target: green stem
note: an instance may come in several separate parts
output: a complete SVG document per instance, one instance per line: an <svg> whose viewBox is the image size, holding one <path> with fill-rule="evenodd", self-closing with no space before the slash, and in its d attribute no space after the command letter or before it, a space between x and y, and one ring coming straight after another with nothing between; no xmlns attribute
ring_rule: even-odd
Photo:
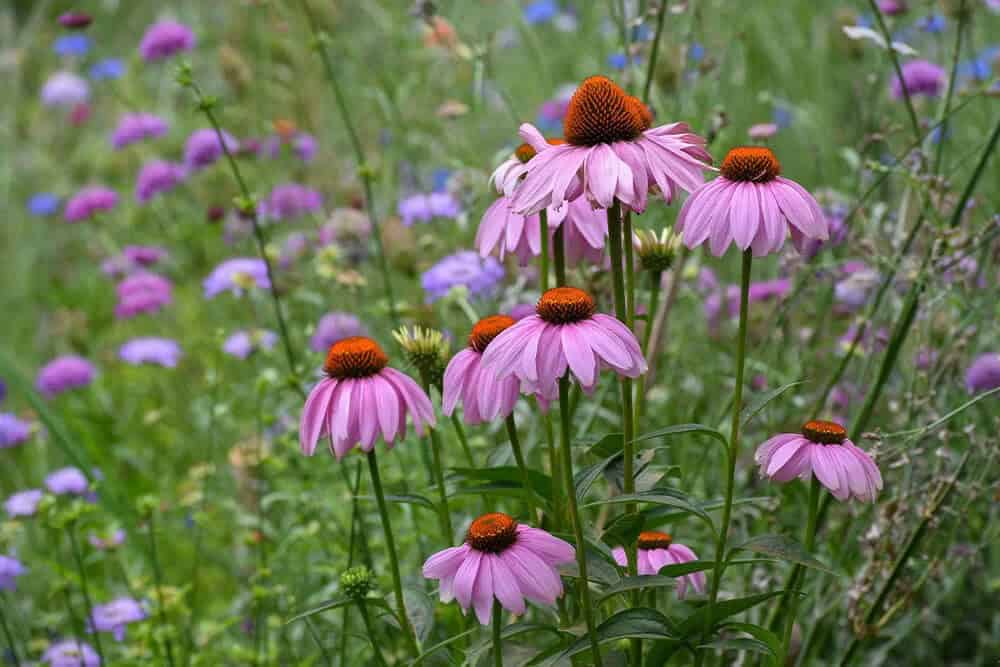
<svg viewBox="0 0 1000 667"><path fill-rule="evenodd" d="M17 652L14 637L8 625L4 608L0 605L0 625L2 629L9 648L11 658L15 667L20 667L21 663Z"/></svg>
<svg viewBox="0 0 1000 667"><path fill-rule="evenodd" d="M465 456L470 467L475 467L474 459L463 425L455 412L451 416L451 420L454 430L462 448Z"/></svg>
<svg viewBox="0 0 1000 667"><path fill-rule="evenodd" d="M593 660L596 667L601 667L602 661L599 644L597 640L596 629L590 593L585 543L582 523L579 513L574 484L570 435L569 396L569 379L565 376L559 379L559 395L561 442L561 460L565 492L576 544L576 555L579 573L579 588Z"/></svg>
<svg viewBox="0 0 1000 667"><path fill-rule="evenodd" d="M453 529L451 523L447 492L443 470L442 456L441 454L442 448L440 436L436 427L431 427L429 435L431 449L433 473L439 496L438 511L440 524L445 544L451 544L454 537ZM430 397L431 393L431 384L429 376L425 371L421 370L420 375L424 390Z"/></svg>
<svg viewBox="0 0 1000 667"><path fill-rule="evenodd" d="M311 620L306 616L305 621L307 629L323 656L327 667L333 667L333 659L332 657L322 642ZM346 664L343 659L340 664ZM343 631L346 633L346 626Z"/></svg>
<svg viewBox="0 0 1000 667"><path fill-rule="evenodd" d="M726 558L725 554L732 510L736 463L739 451L739 444L748 322L748 299L752 261L752 250L748 249L743 252L741 277L739 328L736 357L736 373L732 407L732 415L730 439L727 464L727 476L723 512L715 554L715 561L704 632L704 640L712 633L712 618L725 566Z"/></svg>
<svg viewBox="0 0 1000 667"><path fill-rule="evenodd" d="M81 587L86 606L85 623L89 625L93 625L93 617L94 607L90 593L87 575L78 542L76 538L74 525L71 522L67 527L67 531L69 538L74 559L81 581ZM96 651L100 660L100 664L105 664L104 654L99 632L94 632L93 635Z"/></svg>
<svg viewBox="0 0 1000 667"><path fill-rule="evenodd" d="M169 622L166 615L166 611L162 589L162 570L160 565L155 530L154 515L150 514L148 518L148 526L150 541L150 551L151 561L154 573L154 582L156 590L159 622L164 635L163 641L169 664L174 665L172 646L169 636ZM254 632L259 632L261 628L257 627Z"/></svg>
<svg viewBox="0 0 1000 667"><path fill-rule="evenodd" d="M564 286L567 284L566 277L565 254L564 229L565 222L557 227L553 235L553 260L556 278L556 286Z"/></svg>
<svg viewBox="0 0 1000 667"><path fill-rule="evenodd" d="M657 18L657 26L651 48L645 81L643 88L642 100L648 104L650 92L657 60L660 41L664 25L664 20L668 3L664 0L659 3Z"/></svg>
<svg viewBox="0 0 1000 667"><path fill-rule="evenodd" d="M625 267L624 276L626 283L626 325L634 331L635 326L635 312L636 290L635 280L633 230L630 210L626 210L623 217L623 225L622 238L625 260Z"/></svg>
<svg viewBox="0 0 1000 667"><path fill-rule="evenodd" d="M895 50L892 46L893 39L885 23L881 12L875 0L869 0L869 5L878 25L879 29L886 44L886 49L898 79L913 132L918 141L921 139L922 135L918 118L907 86L903 85L904 79L901 67Z"/></svg>
<svg viewBox="0 0 1000 667"><path fill-rule="evenodd" d="M420 653L417 643L415 634L409 620L405 604L396 548L387 506L384 495L374 448L366 454L373 489L376 499L384 533L392 578L397 609L398 620L412 652L414 656Z"/></svg>
<svg viewBox="0 0 1000 667"><path fill-rule="evenodd" d="M364 598L359 597L356 601L359 610L363 619L370 643L372 647L377 664L381 667L386 667L387 664L382 654L372 621Z"/></svg>
<svg viewBox="0 0 1000 667"><path fill-rule="evenodd" d="M654 271L649 274L650 278L650 296L643 331L643 339L641 348L648 364L651 356L650 343L654 322L659 304L662 280L662 271ZM641 429L645 408L647 388L647 382L640 380L636 388L636 399L634 424L636 429Z"/></svg>
<svg viewBox="0 0 1000 667"><path fill-rule="evenodd" d="M818 479L814 474L811 480L808 505L808 518L804 536L804 545L807 552L812 553L815 543L816 530L820 496L822 487ZM799 599L798 592L801 588L804 572L802 572L795 580L791 589L791 600L783 638L782 654L787 665L791 639L798 609Z"/></svg>
<svg viewBox="0 0 1000 667"><path fill-rule="evenodd" d="M561 466L560 459L552 422L551 414L545 414L542 418L547 444L551 481L553 526L557 530L563 525L564 517L564 511L562 499Z"/></svg>
<svg viewBox="0 0 1000 667"><path fill-rule="evenodd" d="M540 241L541 245L539 259L539 282L540 288L543 293L549 289L549 242L547 216L547 210L543 209L539 212L540 226Z"/></svg>
<svg viewBox="0 0 1000 667"><path fill-rule="evenodd" d="M513 412L505 418L505 424L511 448L517 465L520 471L526 499L533 495L529 479L529 475L527 466L520 443ZM529 502L528 506L530 514L531 505Z"/></svg>
<svg viewBox="0 0 1000 667"><path fill-rule="evenodd" d="M503 667L502 642L501 638L502 622L502 609L498 600L494 596L492 612L492 629L493 657L495 667Z"/></svg>

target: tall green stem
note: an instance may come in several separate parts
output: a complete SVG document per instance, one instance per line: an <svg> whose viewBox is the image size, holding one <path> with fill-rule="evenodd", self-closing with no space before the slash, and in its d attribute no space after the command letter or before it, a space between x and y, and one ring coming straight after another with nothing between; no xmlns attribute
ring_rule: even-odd
<svg viewBox="0 0 1000 667"><path fill-rule="evenodd" d="M659 300L662 282L662 271L654 271L649 274L650 280L650 294L645 323L643 329L642 352L648 363L651 357L650 343L657 311L659 307ZM642 420L645 410L647 384L644 380L640 380L637 387L637 395L635 409L635 428L642 429Z"/></svg>
<svg viewBox="0 0 1000 667"><path fill-rule="evenodd" d="M162 570L160 562L155 530L156 526L153 513L149 513L148 526L150 542L150 552L154 575L154 583L156 588L158 613L161 629L164 634L163 641L169 664L174 665L172 645L169 637L170 629L169 623L166 613L162 582ZM256 627L254 632L258 634L262 628Z"/></svg>
<svg viewBox="0 0 1000 667"><path fill-rule="evenodd" d="M553 235L553 260L556 278L556 286L566 286L566 280L565 250L564 233L564 227L566 222L557 227Z"/></svg>
<svg viewBox="0 0 1000 667"><path fill-rule="evenodd" d="M590 593L585 542L582 523L579 513L573 474L570 432L569 393L569 379L565 376L559 379L559 397L561 440L561 459L564 488L576 544L576 555L579 573L579 588L594 665L601 667L602 661L599 644L597 640L596 629Z"/></svg>
<svg viewBox="0 0 1000 667"><path fill-rule="evenodd" d="M75 533L75 527L72 522L67 527L67 531L74 559L81 582L81 587L86 606L86 623L92 626L93 622L94 605L90 593L88 579L77 539ZM94 632L93 635L96 651L100 660L100 664L105 664L104 654L99 632Z"/></svg>
<svg viewBox="0 0 1000 667"><path fill-rule="evenodd" d="M642 101L648 104L651 87L658 56L658 52L668 3L662 0L659 4L657 20L657 25L650 53L645 82L643 88Z"/></svg>
<svg viewBox="0 0 1000 667"><path fill-rule="evenodd" d="M386 667L387 664L382 654L372 621L364 597L360 597L355 601L361 614L377 664L381 667Z"/></svg>
<svg viewBox="0 0 1000 667"><path fill-rule="evenodd" d="M636 293L634 263L634 254L633 231L630 210L626 210L623 216L623 245L625 261L625 268L624 275L626 287L626 324L630 329L635 330L635 307Z"/></svg>
<svg viewBox="0 0 1000 667"><path fill-rule="evenodd" d="M409 645L413 655L420 654L413 628L409 620L405 604L396 548L387 506L384 495L375 452L374 448L366 454L373 489L376 499L386 542L386 548L389 559L396 603L398 620Z"/></svg>
<svg viewBox="0 0 1000 667"><path fill-rule="evenodd" d="M732 405L732 415L727 467L727 474L723 512L715 553L715 559L704 632L706 640L711 633L713 615L725 567L727 542L732 510L736 463L739 451L739 445L748 323L748 300L752 260L752 250L748 249L743 252L740 291L740 311L736 358L736 370L734 391ZM699 652L699 658L704 654Z"/></svg>
<svg viewBox="0 0 1000 667"><path fill-rule="evenodd" d="M438 511L440 524L445 544L451 544L454 537L451 521L447 492L445 482L441 452L442 448L440 436L436 427L431 427L429 435L432 457L433 473L439 496ZM421 369L420 376L424 390L430 397L431 393L431 381L427 372Z"/></svg>
<svg viewBox="0 0 1000 667"><path fill-rule="evenodd" d="M494 667L503 667L502 642L501 636L502 624L502 609L498 600L494 597L492 605L492 633Z"/></svg>
<svg viewBox="0 0 1000 667"><path fill-rule="evenodd" d="M532 495L527 465L521 448L513 412L505 418L505 425L513 455L521 474L524 491L526 499ZM528 506L530 512L531 503Z"/></svg>
<svg viewBox="0 0 1000 667"><path fill-rule="evenodd" d="M456 413L453 412L450 419L457 437L458 438L464 454L470 467L475 467L474 458L463 426L459 418Z"/></svg>
<svg viewBox="0 0 1000 667"><path fill-rule="evenodd" d="M540 288L543 293L549 289L549 242L547 216L547 210L543 209L539 212L540 226L540 241L541 245L539 259L539 282Z"/></svg>

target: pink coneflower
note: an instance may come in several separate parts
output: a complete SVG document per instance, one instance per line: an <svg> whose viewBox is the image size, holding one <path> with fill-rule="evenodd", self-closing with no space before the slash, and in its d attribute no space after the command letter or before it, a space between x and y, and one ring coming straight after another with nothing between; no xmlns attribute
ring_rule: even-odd
<svg viewBox="0 0 1000 667"><path fill-rule="evenodd" d="M838 500L843 501L853 496L859 500L874 502L878 493L883 488L883 481L878 468L870 456L851 442L844 427L834 422L813 419L804 425L801 433L786 433L775 436L760 445L755 454L755 460L759 465L760 474L780 483L788 482L797 477L805 481L814 475Z"/></svg>
<svg viewBox="0 0 1000 667"><path fill-rule="evenodd" d="M519 615L526 611L525 598L538 604L551 605L564 593L557 566L573 561L576 552L571 545L545 531L520 524L506 514L497 512L483 515L474 520L470 526L463 545L446 549L431 556L423 565L423 577L440 580L440 600L446 603L456 599L464 612L473 607L481 624L490 625L494 598L509 612Z"/></svg>
<svg viewBox="0 0 1000 667"><path fill-rule="evenodd" d="M722 164L719 177L699 188L685 201L677 220L675 231L682 234L685 244L691 249L707 242L714 256L721 256L733 241L741 251L752 247L754 256L764 256L781 248L789 231L798 249L805 238L827 240L829 235L827 220L815 199L797 183L780 175L781 166L771 150L763 147L740 147L730 150Z"/></svg>
<svg viewBox="0 0 1000 667"><path fill-rule="evenodd" d="M485 211L476 236L475 243L482 257L486 257L497 248L501 260L509 253L517 256L520 264L524 266L541 253L541 227L539 214L522 215L512 211L510 198L502 196ZM563 229L567 260L573 263L585 258L592 261L600 257L603 251L607 230L606 215L603 210L593 208L586 200L579 198L560 207L549 207L547 220L549 237L561 226Z"/></svg>
<svg viewBox="0 0 1000 667"><path fill-rule="evenodd" d="M671 201L679 188L691 192L703 183L702 171L711 161L702 138L691 132L685 123L674 123L651 128L652 114L642 102L626 93L608 78L596 76L585 80L573 95L564 122L565 145L549 146L539 131L529 123L522 124L520 134L539 154L527 164L526 176L512 199L515 211L528 214L582 195L595 206L608 209L616 199L639 213L645 209L649 189L655 185L667 201Z"/></svg>
<svg viewBox="0 0 1000 667"><path fill-rule="evenodd" d="M647 366L634 334L616 318L597 313L594 301L585 291L571 287L558 287L544 292L536 307L536 314L526 317L498 335L485 351L482 361L484 371L493 373L500 379L515 374L522 382L522 388L548 396L554 395L558 380L570 370L585 390L590 391L596 386L599 369L610 368L620 375L633 378L645 373Z"/></svg>
<svg viewBox="0 0 1000 667"><path fill-rule="evenodd" d="M490 422L498 418L505 418L511 414L519 396L520 383L516 377L509 376L498 381L489 373L484 375L481 364L483 353L494 339L502 332L515 324L517 320L505 315L493 315L480 320L473 328L468 340L468 347L457 353L448 364L443 377L442 412L450 417L461 399L464 421L468 424Z"/></svg>
<svg viewBox="0 0 1000 667"><path fill-rule="evenodd" d="M384 441L389 448L406 434L406 418L408 413L418 434L423 435L425 426L435 426L435 416L431 403L425 392L408 376L388 366L388 357L376 342L364 337L350 337L330 346L324 367L327 376L312 389L303 410L300 426L300 441L303 454L312 455L320 438L329 435L331 452L340 460L356 445L360 444L362 451L371 452L380 431Z"/></svg>
<svg viewBox="0 0 1000 667"><path fill-rule="evenodd" d="M657 575L663 566L694 561L699 557L687 546L674 542L670 534L656 531L641 531L637 541L637 569L639 575ZM679 599L684 599L689 584L699 593L705 592L706 578L702 571L678 577L676 591ZM627 567L627 557L624 547L616 547L611 551L616 562L623 567Z"/></svg>

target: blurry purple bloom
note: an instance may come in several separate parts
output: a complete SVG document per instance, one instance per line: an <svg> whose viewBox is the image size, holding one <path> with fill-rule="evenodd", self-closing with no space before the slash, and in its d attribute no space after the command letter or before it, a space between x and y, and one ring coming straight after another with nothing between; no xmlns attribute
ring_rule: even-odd
<svg viewBox="0 0 1000 667"><path fill-rule="evenodd" d="M274 332L266 330L253 330L251 331L238 331L228 337L224 342L222 348L225 353L240 359L246 359L254 352L262 349L267 350L272 349L279 337Z"/></svg>
<svg viewBox="0 0 1000 667"><path fill-rule="evenodd" d="M88 386L93 380L96 373L94 366L84 358L73 355L67 355L53 359L40 370L36 379L36 388L45 398L51 398L68 390Z"/></svg>
<svg viewBox="0 0 1000 667"><path fill-rule="evenodd" d="M172 190L186 178L186 168L182 165L159 160L155 160L144 165L138 175L135 188L135 196L137 201L142 204L148 203L155 196Z"/></svg>
<svg viewBox="0 0 1000 667"><path fill-rule="evenodd" d="M89 85L84 79L70 72L60 71L51 75L43 86L41 92L41 100L46 106L71 107L85 103L89 97Z"/></svg>
<svg viewBox="0 0 1000 667"><path fill-rule="evenodd" d="M134 143L147 139L160 137L166 134L169 127L167 122L160 117L149 113L125 113L119 120L118 124L111 137L112 146L117 150Z"/></svg>
<svg viewBox="0 0 1000 667"><path fill-rule="evenodd" d="M697 278L697 289L701 292L705 293L715 291L720 288L720 283L714 271L708 267L702 267L699 272Z"/></svg>
<svg viewBox="0 0 1000 667"><path fill-rule="evenodd" d="M449 193L443 192L434 192L427 194L417 194L401 199L398 205L398 213L404 226L411 226L416 222L428 222L435 218L456 218L462 214L461 204Z"/></svg>
<svg viewBox="0 0 1000 667"><path fill-rule="evenodd" d="M140 603L131 597L120 597L106 604L94 606L91 616L91 625L92 631L101 632L111 632L115 640L119 642L124 641L126 628L128 624L144 620L148 616Z"/></svg>
<svg viewBox="0 0 1000 667"><path fill-rule="evenodd" d="M625 53L618 52L620 53L615 53L608 56L607 60L609 67L619 70L624 69L628 64L628 59Z"/></svg>
<svg viewBox="0 0 1000 667"><path fill-rule="evenodd" d="M783 129L791 126L793 119L793 114L788 108L780 105L774 107L772 114L772 119L779 129Z"/></svg>
<svg viewBox="0 0 1000 667"><path fill-rule="evenodd" d="M8 497L4 503L4 508L6 512L11 518L32 516L36 513L38 505L43 497L43 491L39 489L29 489L15 493Z"/></svg>
<svg viewBox="0 0 1000 667"><path fill-rule="evenodd" d="M42 656L42 661L46 663L51 667L101 667L100 657L90 645L75 639L68 639L51 644Z"/></svg>
<svg viewBox="0 0 1000 667"><path fill-rule="evenodd" d="M891 91L894 98L899 99L903 97L903 84L911 96L922 95L929 97L937 97L943 89L947 76L944 68L925 60L913 60L902 65L902 85L898 76L893 78L891 85Z"/></svg>
<svg viewBox="0 0 1000 667"><path fill-rule="evenodd" d="M309 248L310 241L306 234L302 232L294 232L285 237L278 259L278 266L283 269L287 269L297 260L305 254Z"/></svg>
<svg viewBox="0 0 1000 667"><path fill-rule="evenodd" d="M90 38L83 34L71 34L58 37L53 44L53 51L58 55L62 57L85 56L90 49L91 44Z"/></svg>
<svg viewBox="0 0 1000 667"><path fill-rule="evenodd" d="M947 26L947 21L943 15L937 14L932 14L920 20L917 25L922 31L934 34L943 32Z"/></svg>
<svg viewBox="0 0 1000 667"><path fill-rule="evenodd" d="M939 353L935 350L931 348L922 348L916 352L914 361L916 368L920 370L929 370L937 361L939 357Z"/></svg>
<svg viewBox="0 0 1000 667"><path fill-rule="evenodd" d="M184 158L185 165L190 169L197 170L209 166L218 160L223 154L223 146L216 131L210 128L198 129L190 135L185 143ZM239 142L231 135L223 131L222 136L226 148L231 152L235 152L239 146Z"/></svg>
<svg viewBox="0 0 1000 667"><path fill-rule="evenodd" d="M751 126L748 130L748 135L751 139L756 140L766 139L774 136L778 132L779 128L776 123L760 123Z"/></svg>
<svg viewBox="0 0 1000 667"><path fill-rule="evenodd" d="M20 419L15 415L11 413L0 413L0 449L13 447L22 444L28 440L30 436L32 428L31 423Z"/></svg>
<svg viewBox="0 0 1000 667"><path fill-rule="evenodd" d="M7 386L5 382L0 378L0 402L1 404L7 395Z"/></svg>
<svg viewBox="0 0 1000 667"><path fill-rule="evenodd" d="M326 352L331 345L343 339L358 336L367 336L367 330L359 319L352 314L344 312L330 312L323 316L318 323L315 331L310 340L310 349L317 352Z"/></svg>
<svg viewBox="0 0 1000 667"><path fill-rule="evenodd" d="M693 62L699 62L705 58L705 48L701 43L693 42L688 52L688 58Z"/></svg>
<svg viewBox="0 0 1000 667"><path fill-rule="evenodd" d="M123 248L123 255L135 265L145 267L151 266L165 259L168 255L167 251L163 248L155 246L128 245Z"/></svg>
<svg viewBox="0 0 1000 667"><path fill-rule="evenodd" d="M60 15L57 20L60 25L68 29L73 30L84 29L92 23L92 17L88 13L77 11L71 11Z"/></svg>
<svg viewBox="0 0 1000 667"><path fill-rule="evenodd" d="M504 277L504 269L497 259L491 256L483 258L475 251L460 251L444 258L421 275L421 284L427 295L428 302L432 302L447 295L453 287L463 286L467 288L471 297L487 297L495 295Z"/></svg>
<svg viewBox="0 0 1000 667"><path fill-rule="evenodd" d="M243 291L249 287L254 286L261 289L270 289L271 285L268 277L266 265L263 260L256 258L233 258L221 262L203 282L204 294L206 298L212 298L223 292L228 291L237 296L242 295Z"/></svg>
<svg viewBox="0 0 1000 667"><path fill-rule="evenodd" d="M114 190L101 186L88 186L81 189L67 201L64 211L64 219L68 222L78 222L90 218L95 214L112 210L118 204L118 195Z"/></svg>
<svg viewBox="0 0 1000 667"><path fill-rule="evenodd" d="M814 239L804 239L800 253L806 260L812 260L822 248L840 245L846 241L849 229L845 223L847 212L843 206L823 207L823 208L825 218L828 224L829 234L829 239L825 241Z"/></svg>
<svg viewBox="0 0 1000 667"><path fill-rule="evenodd" d="M302 161L307 163L312 161L315 157L318 149L318 145L316 139L310 134L301 132L296 134L292 140L292 146L295 153Z"/></svg>
<svg viewBox="0 0 1000 667"><path fill-rule="evenodd" d="M118 319L129 319L143 313L155 313L172 302L172 284L168 279L153 273L141 272L129 276L116 286L118 302L115 308L115 314Z"/></svg>
<svg viewBox="0 0 1000 667"><path fill-rule="evenodd" d="M880 12L888 16L895 16L903 14L908 10L908 8L904 0L879 0L878 5Z"/></svg>
<svg viewBox="0 0 1000 667"><path fill-rule="evenodd" d="M535 304L517 304L510 309L509 314L510 317L516 320L520 320L531 315L536 314L536 308Z"/></svg>
<svg viewBox="0 0 1000 667"><path fill-rule="evenodd" d="M89 75L91 79L96 81L107 80L115 80L121 78L124 74L126 69L122 60L115 58L107 58L94 63L89 70Z"/></svg>
<svg viewBox="0 0 1000 667"><path fill-rule="evenodd" d="M558 15L560 10L558 2L554 0L535 0L523 8L523 17L525 22L532 25L543 23L550 21Z"/></svg>
<svg viewBox="0 0 1000 667"><path fill-rule="evenodd" d="M57 195L50 193L44 192L35 194L28 200L28 209L31 214L37 216L48 216L57 212L60 204L60 199Z"/></svg>
<svg viewBox="0 0 1000 667"><path fill-rule="evenodd" d="M965 380L969 393L980 393L1000 387L1000 354L994 353L985 353L976 358L966 371Z"/></svg>
<svg viewBox="0 0 1000 667"><path fill-rule="evenodd" d="M790 292L791 284L789 278L780 278L772 280L752 282L749 287L748 299L750 303L754 303L765 302L785 297ZM737 300L736 307L737 312L733 315L738 315L739 304Z"/></svg>
<svg viewBox="0 0 1000 667"><path fill-rule="evenodd" d="M182 354L181 349L177 342L167 338L149 337L142 337L128 341L119 348L119 357L124 361L133 365L152 364L170 368L176 367Z"/></svg>
<svg viewBox="0 0 1000 667"><path fill-rule="evenodd" d="M19 560L10 556L4 555L0 555L0 590L9 591L15 590L16 586L16 579L26 573L27 570Z"/></svg>
<svg viewBox="0 0 1000 667"><path fill-rule="evenodd" d="M55 471L49 474L45 479L45 486L52 493L56 495L63 495L67 494L83 496L89 493L89 481L82 471L74 467L67 467Z"/></svg>
<svg viewBox="0 0 1000 667"><path fill-rule="evenodd" d="M108 550L113 549L125 542L126 534L124 530L118 528L108 534L99 535L92 533L88 534L88 542L94 548L100 550Z"/></svg>
<svg viewBox="0 0 1000 667"><path fill-rule="evenodd" d="M147 30L143 36L139 46L140 55L146 60L151 62L163 60L179 52L192 50L195 45L195 36L191 29L187 26L174 21L167 20L152 24Z"/></svg>
<svg viewBox="0 0 1000 667"><path fill-rule="evenodd" d="M323 202L322 196L318 191L297 183L288 183L274 187L269 196L259 204L259 211L262 218L274 220L284 220L293 219L311 213L319 212L322 208Z"/></svg>

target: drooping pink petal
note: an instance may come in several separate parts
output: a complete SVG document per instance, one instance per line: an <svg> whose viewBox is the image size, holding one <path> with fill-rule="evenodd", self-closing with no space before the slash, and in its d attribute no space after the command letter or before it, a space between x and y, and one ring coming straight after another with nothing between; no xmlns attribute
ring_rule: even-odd
<svg viewBox="0 0 1000 667"><path fill-rule="evenodd" d="M523 525L519 525L517 529L517 543L533 552L551 565L556 566L571 562L575 559L575 550L572 545L544 531Z"/></svg>
<svg viewBox="0 0 1000 667"><path fill-rule="evenodd" d="M526 613L525 602L516 577L508 566L502 554L489 554L493 576L493 591L503 608L512 613L519 615Z"/></svg>
<svg viewBox="0 0 1000 667"><path fill-rule="evenodd" d="M368 452L373 449L379 430L379 418L377 414L377 394L376 376L359 379L356 391L358 402L355 411L357 415L360 442L362 451Z"/></svg>
<svg viewBox="0 0 1000 667"><path fill-rule="evenodd" d="M318 441L322 434L327 421L327 416L330 406L330 398L337 384L337 380L330 378L324 378L311 391L304 406L300 422L300 439L301 451L305 454L311 456L314 452Z"/></svg>
<svg viewBox="0 0 1000 667"><path fill-rule="evenodd" d="M493 561L490 554L484 553L480 563L472 595L472 604L478 619L482 625L489 625L491 620L493 601L495 593L494 586Z"/></svg>
<svg viewBox="0 0 1000 667"><path fill-rule="evenodd" d="M586 339L587 329L578 323L573 323L561 326L561 344L569 366L575 376L584 387L589 387L595 384L597 376L597 362L593 352Z"/></svg>
<svg viewBox="0 0 1000 667"><path fill-rule="evenodd" d="M405 414L401 420L402 412L402 398L394 386L380 375L373 376L375 405L383 439L387 443L393 443L398 436L402 436L405 431L399 429L400 422L403 421L403 428L405 429Z"/></svg>
<svg viewBox="0 0 1000 667"><path fill-rule="evenodd" d="M552 566L529 549L515 543L500 555L517 579L520 590L528 599L541 604L553 604L562 592L562 584L560 578Z"/></svg>
<svg viewBox="0 0 1000 667"><path fill-rule="evenodd" d="M470 549L455 574L453 588L454 597L463 608L467 609L471 606L474 588L478 574L483 553L474 549Z"/></svg>
<svg viewBox="0 0 1000 667"><path fill-rule="evenodd" d="M442 411L447 417L452 415L465 385L469 372L470 367L474 362L478 362L481 354L470 348L465 348L456 354L448 363L443 378L442 405Z"/></svg>
<svg viewBox="0 0 1000 667"><path fill-rule="evenodd" d="M466 543L459 546L447 548L432 555L423 563L422 573L425 578L440 579L447 577L454 577L470 550Z"/></svg>
<svg viewBox="0 0 1000 667"><path fill-rule="evenodd" d="M543 135L535 126L530 123L522 123L519 127L519 134L523 140L531 146L537 154L550 148L550 147Z"/></svg>
<svg viewBox="0 0 1000 667"><path fill-rule="evenodd" d="M584 182L586 190L590 195L592 201L602 208L606 209L611 207L615 198L618 175L618 159L609 145L605 144L598 144L590 148L583 163Z"/></svg>

